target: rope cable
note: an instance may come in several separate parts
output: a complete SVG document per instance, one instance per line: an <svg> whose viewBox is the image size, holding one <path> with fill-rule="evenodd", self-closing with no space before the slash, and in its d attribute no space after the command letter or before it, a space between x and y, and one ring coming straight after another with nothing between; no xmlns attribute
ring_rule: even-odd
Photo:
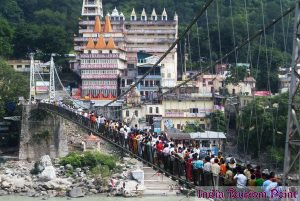
<svg viewBox="0 0 300 201"><path fill-rule="evenodd" d="M169 48L160 58L149 70L130 87L125 92L121 94L115 99L104 105L105 108L120 99L131 91L131 89L135 87L151 73L154 69L156 67L160 64L179 42L185 37L188 32L192 27L204 13L214 0L208 0L196 17L195 17L185 30L180 37L175 40L174 42Z"/></svg>

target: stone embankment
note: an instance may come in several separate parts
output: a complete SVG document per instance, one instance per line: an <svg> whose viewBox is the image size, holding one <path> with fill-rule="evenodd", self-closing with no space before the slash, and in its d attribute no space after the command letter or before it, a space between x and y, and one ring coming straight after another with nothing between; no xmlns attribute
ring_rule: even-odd
<svg viewBox="0 0 300 201"><path fill-rule="evenodd" d="M101 175L94 175L90 173L89 167L79 168L74 168L70 165L62 166L59 165L58 160L52 162L49 156L47 155L42 157L37 163L19 162L7 162L0 167L0 195L10 195L17 194L22 196L37 197L41 197L45 199L52 197L63 197L68 196L73 198L105 193L110 196L122 195L127 196L137 196L143 193L144 188L143 184L132 177L132 172L138 169L136 161L126 157L122 162L117 164L119 168L119 173L112 174L110 178L102 178Z"/></svg>

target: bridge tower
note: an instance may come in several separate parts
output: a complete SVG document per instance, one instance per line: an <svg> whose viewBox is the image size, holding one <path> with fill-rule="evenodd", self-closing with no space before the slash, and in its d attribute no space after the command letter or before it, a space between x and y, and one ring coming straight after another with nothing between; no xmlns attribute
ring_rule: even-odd
<svg viewBox="0 0 300 201"><path fill-rule="evenodd" d="M103 17L103 13L102 0L83 0L82 12L82 16L93 17L99 16Z"/></svg>
<svg viewBox="0 0 300 201"><path fill-rule="evenodd" d="M300 62L300 29L299 25L300 21L300 1L298 0L296 1L295 14L294 30L293 37L293 49L292 62L291 79L289 91L288 114L287 128L285 144L284 172L283 179L283 184L285 184L287 177L291 170L295 165L298 161L299 167L299 171L298 175L300 175L300 143L299 136L297 139L296 135L300 135L300 126L299 122L297 118L296 107L296 98L299 90L300 82L300 76L299 74L300 70L299 66ZM291 152L293 146L297 149L298 153L293 161L291 161ZM300 178L299 180L298 186L300 186Z"/></svg>
<svg viewBox="0 0 300 201"><path fill-rule="evenodd" d="M50 67L50 79L49 94L49 98L52 102L55 98L55 68L54 59L53 61L54 54L51 54Z"/></svg>
<svg viewBox="0 0 300 201"><path fill-rule="evenodd" d="M31 59L30 66L30 90L29 99L29 103L35 99L35 68L34 57L34 53L30 53L30 61Z"/></svg>

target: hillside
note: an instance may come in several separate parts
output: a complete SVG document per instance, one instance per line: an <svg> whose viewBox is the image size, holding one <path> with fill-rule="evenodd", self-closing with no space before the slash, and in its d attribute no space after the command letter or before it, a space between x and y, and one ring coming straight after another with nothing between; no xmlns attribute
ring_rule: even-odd
<svg viewBox="0 0 300 201"><path fill-rule="evenodd" d="M82 0L1 0L0 7L0 56L6 58L26 58L27 54L32 51L38 52L41 57L53 52L60 53L67 53L72 51L73 41L72 43L73 36L78 30L78 18L80 17ZM234 44L232 28L232 19L234 24L236 44L240 44L247 36L247 24L245 19L249 18L249 24L250 36L262 27L263 20L262 15L261 0L237 0L232 1L232 8L229 1L222 1L218 0L218 8L220 17L219 28L217 22L217 7L215 2L208 10L209 38L208 37L207 22L204 15L198 23L199 28L198 33L195 25L187 41L187 53L191 52L188 68L194 70L199 69L199 41L201 55L207 62L202 65L210 64L209 59L216 60L220 57L219 29L220 30L221 50L223 55L232 49ZM285 49L290 53L292 44L291 40L293 12L291 15L286 17L283 23L278 23L275 28L274 41L273 40L273 30L269 30L266 42L268 49L264 44L264 39L254 41L251 45L251 53L246 47L238 53L237 61L242 63L251 62L253 67L260 66L257 75L258 89L266 89L266 68L260 68L270 65L272 74L271 76L271 87L273 92L276 92L278 82L276 74L278 66L289 64L289 54L284 54ZM144 7L149 15L154 7L160 14L165 6L171 18L176 11L179 15L180 31L184 29L190 21L197 13L205 2L204 0L187 1L177 0L103 0L104 12L110 11L116 6L119 10L124 12L127 20L133 7L139 13ZM274 18L280 15L281 11L281 1L284 10L294 1L290 0L264 0L265 22L267 24ZM178 70L182 69L182 58L184 46L181 42L181 51L179 51L179 63ZM236 57L232 56L226 62L234 62ZM247 2L247 16L245 10L245 1ZM208 38L211 42L211 48L209 48ZM231 7L232 9L233 15L231 15Z"/></svg>

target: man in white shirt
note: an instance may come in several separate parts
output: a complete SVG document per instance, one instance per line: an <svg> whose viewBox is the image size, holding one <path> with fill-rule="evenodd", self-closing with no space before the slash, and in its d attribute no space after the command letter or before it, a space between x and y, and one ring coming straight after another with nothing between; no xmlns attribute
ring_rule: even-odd
<svg viewBox="0 0 300 201"><path fill-rule="evenodd" d="M245 189L247 184L247 178L243 173L242 169L240 168L239 167L238 172L234 177L235 181L236 180L238 190L239 189Z"/></svg>
<svg viewBox="0 0 300 201"><path fill-rule="evenodd" d="M214 162L211 166L211 168L213 176L214 186L218 186L219 184L219 179L220 167L218 163L219 162L217 158L216 159L215 157Z"/></svg>

